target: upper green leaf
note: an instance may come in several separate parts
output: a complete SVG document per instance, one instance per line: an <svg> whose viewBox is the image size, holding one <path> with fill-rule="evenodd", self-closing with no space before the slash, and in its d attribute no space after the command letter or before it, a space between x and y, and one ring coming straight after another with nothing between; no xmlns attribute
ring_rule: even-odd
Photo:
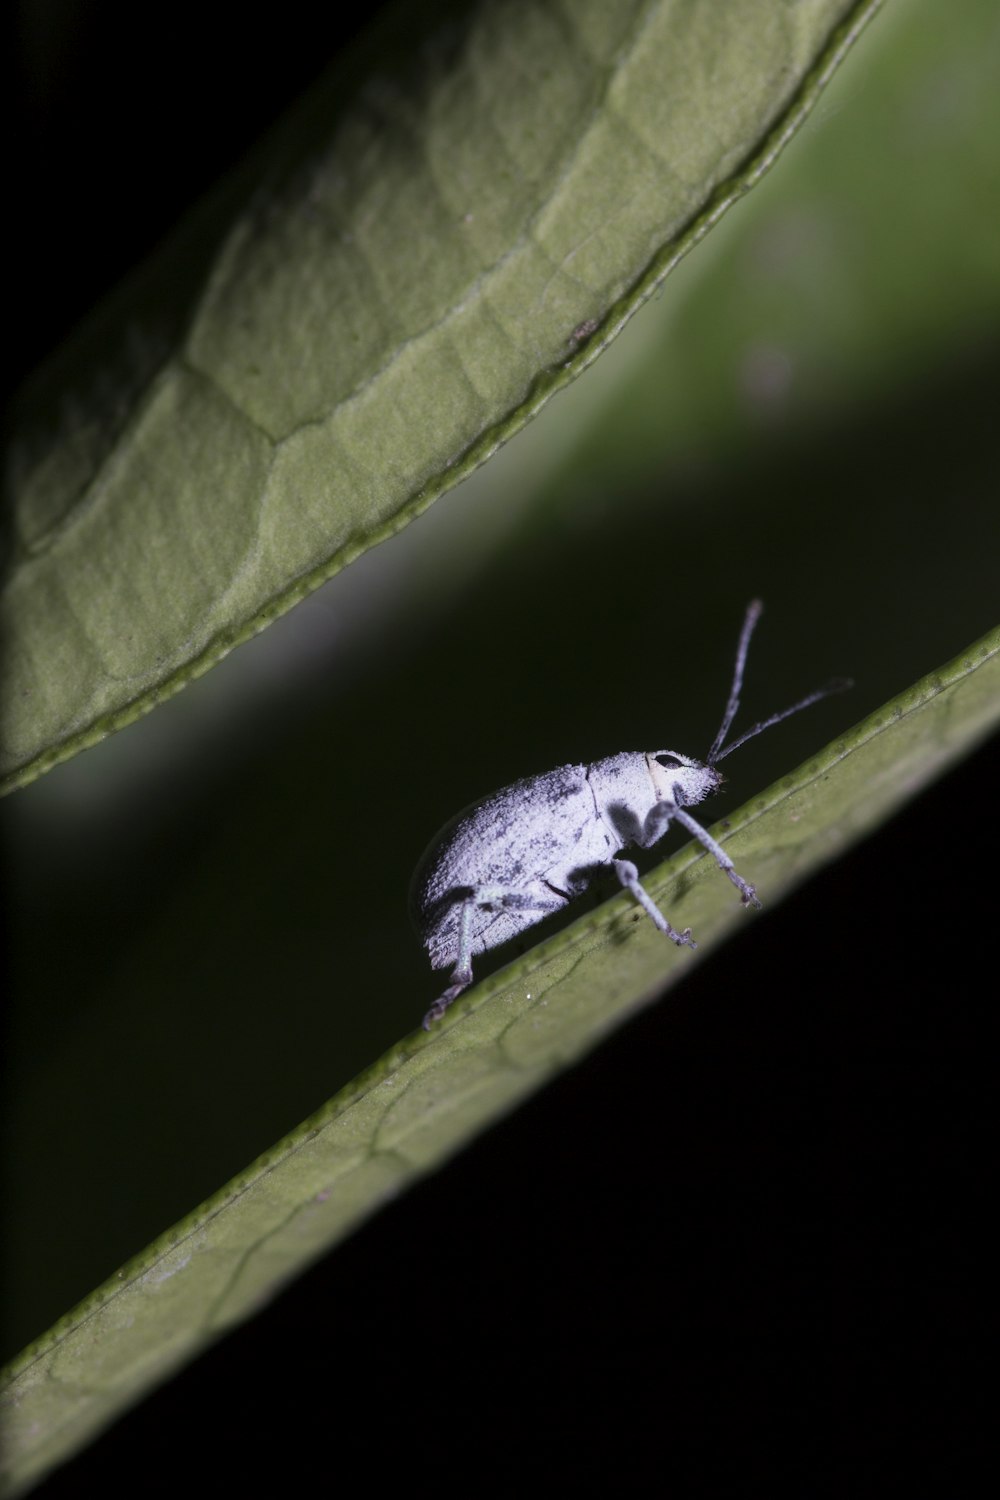
<svg viewBox="0 0 1000 1500"><path fill-rule="evenodd" d="M13 787L147 710L464 477L589 362L676 262L771 163L878 0L682 4L478 6L403 60L331 75L144 282L129 312L129 357L114 352L115 328L89 330L107 364L81 393L50 381L39 410L60 410L59 428L41 449L33 439L15 455L13 550L3 603L2 772ZM171 299L174 352L162 357L147 312Z"/></svg>

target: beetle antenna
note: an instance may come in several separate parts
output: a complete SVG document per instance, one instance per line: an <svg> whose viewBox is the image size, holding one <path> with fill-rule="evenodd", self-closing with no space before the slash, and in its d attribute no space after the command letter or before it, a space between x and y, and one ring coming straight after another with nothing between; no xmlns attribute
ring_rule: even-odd
<svg viewBox="0 0 1000 1500"><path fill-rule="evenodd" d="M819 701L834 694L845 691L853 687L853 681L848 678L835 678L793 705L756 724L723 750L718 753L706 763L712 765L743 745L747 741L772 726Z"/></svg>
<svg viewBox="0 0 1000 1500"><path fill-rule="evenodd" d="M758 598L748 605L740 636L730 693L722 723L707 758L706 764L712 767L722 756L722 747L739 707L739 696L741 691L745 664L752 635L763 609L763 604Z"/></svg>

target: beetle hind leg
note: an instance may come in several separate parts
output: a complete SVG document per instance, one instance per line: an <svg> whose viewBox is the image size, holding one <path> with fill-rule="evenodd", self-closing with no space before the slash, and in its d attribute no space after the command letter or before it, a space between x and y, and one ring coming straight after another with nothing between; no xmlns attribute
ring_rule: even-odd
<svg viewBox="0 0 1000 1500"><path fill-rule="evenodd" d="M441 1018L450 1005L467 989L472 982L473 976L470 968L462 974L457 967L452 974L453 982L433 1004L423 1018L422 1026L425 1031L430 1031L432 1024Z"/></svg>
<svg viewBox="0 0 1000 1500"><path fill-rule="evenodd" d="M471 962L472 936L472 921L477 902L475 894L468 896L462 903L459 916L458 951L455 965L450 977L451 983L425 1014L422 1023L423 1030L429 1031L433 1022L440 1019L448 1008L473 981Z"/></svg>
<svg viewBox="0 0 1000 1500"><path fill-rule="evenodd" d="M562 907L570 897L552 887L552 898L539 897L531 893L500 887L470 888L469 893L462 901L459 912L457 954L449 986L430 1008L422 1020L423 1029L429 1031L433 1023L441 1018L449 1007L474 981L471 964L473 919L477 910L507 910L537 913L535 921Z"/></svg>

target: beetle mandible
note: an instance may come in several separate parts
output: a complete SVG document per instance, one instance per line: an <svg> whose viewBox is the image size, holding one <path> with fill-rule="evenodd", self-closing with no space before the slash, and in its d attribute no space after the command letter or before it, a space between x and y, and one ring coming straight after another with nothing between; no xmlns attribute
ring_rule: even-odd
<svg viewBox="0 0 1000 1500"><path fill-rule="evenodd" d="M696 946L689 929L677 932L642 887L635 864L615 856L630 843L645 849L659 840L673 821L680 824L708 851L738 890L744 906L760 907L754 887L738 874L723 847L686 810L715 792L724 780L717 763L760 732L851 684L838 678L756 725L724 749L725 740L737 712L749 642L764 606L756 599L747 608L738 644L731 689L720 729L704 762L670 750L618 753L587 765L571 764L514 783L464 809L443 827L426 850L414 874L410 894L411 915L435 970L451 967L450 984L423 1018L426 1030L473 981L471 957L505 943L584 892L599 869L609 866L660 930L678 946Z"/></svg>

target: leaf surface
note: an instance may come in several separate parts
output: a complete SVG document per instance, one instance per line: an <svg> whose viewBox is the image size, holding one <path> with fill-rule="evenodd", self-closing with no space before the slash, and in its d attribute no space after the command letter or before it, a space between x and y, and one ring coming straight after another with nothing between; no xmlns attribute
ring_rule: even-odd
<svg viewBox="0 0 1000 1500"><path fill-rule="evenodd" d="M15 787L148 710L464 478L595 357L684 254L775 159L875 6L874 0L554 6L511 2L474 8L400 59L402 31L384 38L385 58L349 64L323 83L141 284L123 326L88 330L105 361L81 388L43 382L29 427L49 434L23 443L13 461L13 547L4 590L0 773ZM167 301L172 348L166 354L148 318Z"/></svg>

